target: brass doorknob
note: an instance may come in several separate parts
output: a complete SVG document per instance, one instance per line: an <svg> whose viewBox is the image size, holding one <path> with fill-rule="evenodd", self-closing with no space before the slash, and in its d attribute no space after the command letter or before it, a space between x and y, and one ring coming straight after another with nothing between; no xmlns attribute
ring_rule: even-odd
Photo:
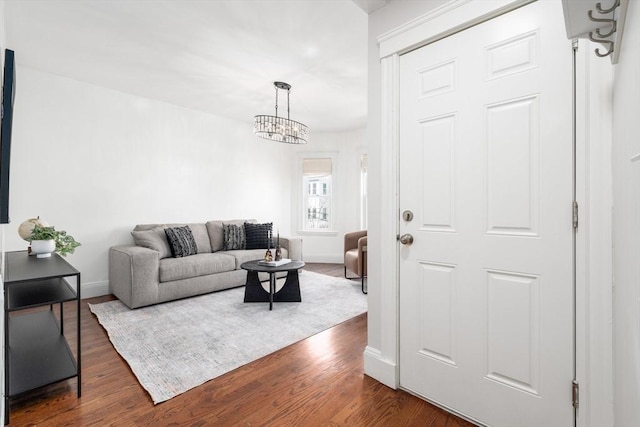
<svg viewBox="0 0 640 427"><path fill-rule="evenodd" d="M414 239L412 235L407 233L400 236L400 242L405 245L410 245L413 243Z"/></svg>

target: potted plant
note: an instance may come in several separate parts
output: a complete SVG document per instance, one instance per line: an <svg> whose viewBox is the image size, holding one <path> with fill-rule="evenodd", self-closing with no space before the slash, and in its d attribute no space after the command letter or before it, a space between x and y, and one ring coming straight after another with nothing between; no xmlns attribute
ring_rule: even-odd
<svg viewBox="0 0 640 427"><path fill-rule="evenodd" d="M50 257L52 252L57 252L64 256L73 252L80 244L70 235L68 235L66 231L58 231L52 226L44 226L36 224L32 230L31 235L28 239L31 243L31 250L39 258Z"/></svg>

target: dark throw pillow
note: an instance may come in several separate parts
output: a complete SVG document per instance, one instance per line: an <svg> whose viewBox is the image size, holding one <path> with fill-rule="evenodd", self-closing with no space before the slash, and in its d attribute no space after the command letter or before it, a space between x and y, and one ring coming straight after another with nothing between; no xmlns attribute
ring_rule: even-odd
<svg viewBox="0 0 640 427"><path fill-rule="evenodd" d="M173 257L183 257L197 254L197 246L191 230L187 225L182 227L166 228L165 232L171 251Z"/></svg>
<svg viewBox="0 0 640 427"><path fill-rule="evenodd" d="M269 236L272 230L272 223L257 224L244 222L244 227L246 243L246 249L265 249L268 247L273 247L273 243L269 241Z"/></svg>
<svg viewBox="0 0 640 427"><path fill-rule="evenodd" d="M223 224L223 250L236 250L245 249L245 230L243 226L230 224Z"/></svg>

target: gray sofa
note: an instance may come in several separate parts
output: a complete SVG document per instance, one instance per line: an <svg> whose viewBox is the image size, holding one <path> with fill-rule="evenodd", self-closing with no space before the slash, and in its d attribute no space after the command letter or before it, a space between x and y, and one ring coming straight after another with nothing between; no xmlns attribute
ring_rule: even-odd
<svg viewBox="0 0 640 427"><path fill-rule="evenodd" d="M246 222L256 223L256 220L231 220L227 221L209 221L205 223L177 224L147 224L137 225L132 232L136 244L110 247L109 256L109 291L130 308L135 308L245 285L246 271L239 268L243 262L264 258L266 249L250 249L224 250L224 237L223 224L242 225ZM197 254L178 258L172 257L170 247L164 234L164 228L188 225L193 235L197 248ZM279 237L283 258L302 261L302 238Z"/></svg>

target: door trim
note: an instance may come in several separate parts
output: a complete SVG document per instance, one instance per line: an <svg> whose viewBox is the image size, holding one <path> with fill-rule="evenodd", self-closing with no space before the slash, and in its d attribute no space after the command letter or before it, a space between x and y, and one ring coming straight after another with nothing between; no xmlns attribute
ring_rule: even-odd
<svg viewBox="0 0 640 427"><path fill-rule="evenodd" d="M436 9L378 37L380 58L405 53L459 32L537 0L486 0L482 1L462 0L451 0Z"/></svg>
<svg viewBox="0 0 640 427"><path fill-rule="evenodd" d="M579 223L576 241L576 376L580 386L580 406L577 419L577 427L600 426L613 426L613 318L612 179L612 115L611 102L613 83L613 67L610 63L594 56L593 52L597 45L586 40L579 40L576 58L576 189L576 197L579 207Z"/></svg>
<svg viewBox="0 0 640 427"><path fill-rule="evenodd" d="M613 402L611 343L612 339L611 318L612 291L611 202L611 165L610 158L611 136L611 121L601 92L598 99L585 96L606 86L606 79L595 83L587 70L594 69L598 76L608 74L593 58L583 56L583 47L578 60L578 98L589 100L577 113L577 183L577 198L580 205L580 224L576 244L576 349L577 379L581 385L580 409L577 419L577 427L596 425L613 426L612 403L602 408L590 402ZM369 325L381 329L380 349L368 345L364 353L364 373L395 389L399 387L399 271L397 235L399 224L399 154L399 63L401 54L480 23L529 3L531 0L501 0L477 2L466 0L454 0L439 8L379 37L379 52L381 68L380 183L381 206L375 208L380 209L379 242L380 258L386 261L380 265L380 277L370 279L370 286L380 288L370 296Z"/></svg>

